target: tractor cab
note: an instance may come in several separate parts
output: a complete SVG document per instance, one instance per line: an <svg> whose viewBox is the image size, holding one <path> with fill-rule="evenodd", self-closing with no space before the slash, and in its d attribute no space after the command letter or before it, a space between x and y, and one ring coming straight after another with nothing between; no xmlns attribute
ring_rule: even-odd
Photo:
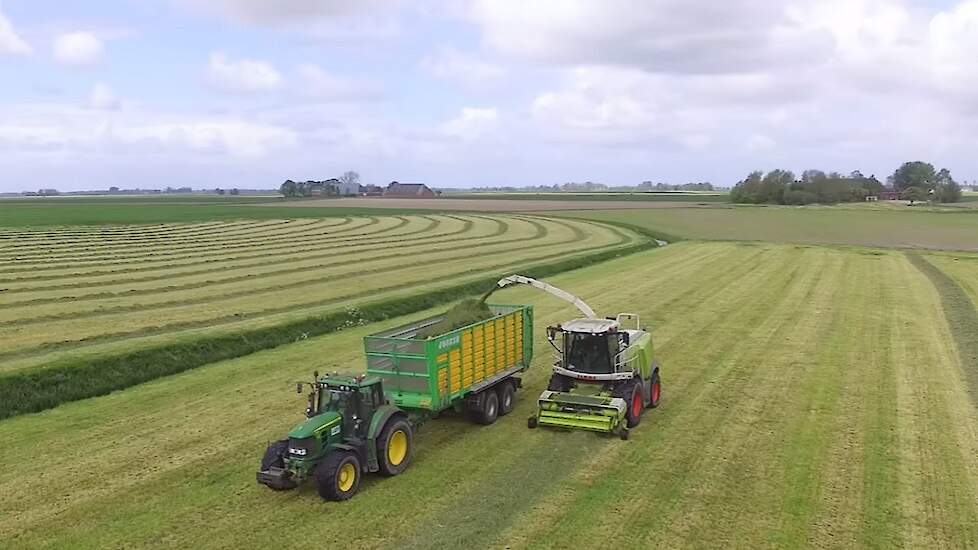
<svg viewBox="0 0 978 550"><path fill-rule="evenodd" d="M338 412L343 419L343 432L363 437L374 412L386 402L381 378L362 375L354 377L344 377L333 375L327 375L321 378L317 376L310 398L306 413L309 419L331 411Z"/></svg>

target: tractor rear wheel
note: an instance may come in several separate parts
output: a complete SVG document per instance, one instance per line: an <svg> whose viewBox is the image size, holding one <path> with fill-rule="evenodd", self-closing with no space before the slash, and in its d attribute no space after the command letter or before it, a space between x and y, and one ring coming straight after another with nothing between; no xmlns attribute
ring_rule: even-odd
<svg viewBox="0 0 978 550"><path fill-rule="evenodd" d="M394 476L400 474L409 466L413 453L413 431L409 422L402 417L398 416L389 420L377 440L377 453L380 471L384 476Z"/></svg>
<svg viewBox="0 0 978 550"><path fill-rule="evenodd" d="M472 412L473 421L483 425L489 425L495 422L498 417L499 411L499 398L496 392L490 390L482 393L476 401L476 406Z"/></svg>
<svg viewBox="0 0 978 550"><path fill-rule="evenodd" d="M511 412L515 407L515 388L513 383L506 381L498 386L497 390L499 406L499 416L504 416Z"/></svg>
<svg viewBox="0 0 978 550"><path fill-rule="evenodd" d="M355 495L358 490L362 471L359 459L353 452L345 451L333 451L316 466L315 477L318 493L323 499L333 501L345 501Z"/></svg>
<svg viewBox="0 0 978 550"><path fill-rule="evenodd" d="M658 371L655 371L652 376L651 383L651 393L650 397L649 408L658 408L661 397L661 383Z"/></svg>

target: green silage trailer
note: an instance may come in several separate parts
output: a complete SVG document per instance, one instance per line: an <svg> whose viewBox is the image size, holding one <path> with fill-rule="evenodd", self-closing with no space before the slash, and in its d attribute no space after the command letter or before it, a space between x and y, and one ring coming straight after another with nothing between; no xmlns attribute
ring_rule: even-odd
<svg viewBox="0 0 978 550"><path fill-rule="evenodd" d="M493 422L498 414L505 415L513 409L513 395L521 382L517 375L529 368L533 352L533 310L531 306L489 305L494 317L427 339L419 339L415 335L440 322L443 316L435 316L366 337L364 343L368 374L382 379L386 396L392 404L422 416L429 412L437 412L450 408L470 411L476 421L486 424Z"/></svg>

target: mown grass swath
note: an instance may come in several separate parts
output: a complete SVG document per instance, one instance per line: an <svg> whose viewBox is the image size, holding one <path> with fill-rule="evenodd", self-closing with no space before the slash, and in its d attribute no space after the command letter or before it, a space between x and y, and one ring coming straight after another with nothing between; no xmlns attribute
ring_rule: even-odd
<svg viewBox="0 0 978 550"><path fill-rule="evenodd" d="M404 297L367 303L358 307L311 317L274 326L188 340L111 356L75 361L68 360L37 371L11 373L0 377L0 418L47 409L69 401L100 395L150 380L201 366L216 361L237 357L295 341L304 338L422 310L453 301L463 296L481 293L506 273L499 273L439 289ZM655 242L646 238L635 244L592 253L521 270L530 277L544 277L590 265L657 246Z"/></svg>

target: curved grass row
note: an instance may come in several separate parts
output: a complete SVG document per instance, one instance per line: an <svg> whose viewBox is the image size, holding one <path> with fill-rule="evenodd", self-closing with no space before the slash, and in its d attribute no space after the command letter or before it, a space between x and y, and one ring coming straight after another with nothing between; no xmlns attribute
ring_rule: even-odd
<svg viewBox="0 0 978 550"><path fill-rule="evenodd" d="M287 225L304 225L297 220L262 220L258 221L240 222L222 224L200 224L204 227L195 227L193 223L182 228L163 231L131 230L106 236L98 235L78 239L56 234L33 238L20 238L10 243L4 244L0 243L0 253L16 252L21 249L28 249L33 252L40 250L47 254L51 254L65 250L94 250L103 248L109 250L146 243L158 243L164 240L170 243L187 241L192 238L209 238L226 237L272 229ZM334 221L334 224L323 224L335 227L350 223L352 218L319 219L319 221ZM307 224L312 222L304 220Z"/></svg>
<svg viewBox="0 0 978 550"><path fill-rule="evenodd" d="M105 315L119 312L142 310L152 307L165 307L203 302L213 302L237 296L256 296L263 293L299 287L305 284L326 283L343 276L362 275L382 270L403 267L402 258L415 258L419 253L393 254L385 250L369 256L360 251L353 251L352 258L344 261L318 263L296 266L294 261L284 268L268 268L262 273L255 273L248 270L242 275L231 275L225 278L201 279L182 284L146 289L150 292L132 292L124 291L95 299L90 305L87 300L60 302L41 307L30 303L30 312L26 315L20 311L0 311L0 328L6 324L29 324L63 318L85 317L89 312L93 315ZM507 250L508 245L547 238L548 230L538 222L529 222L533 232L518 232L517 236L502 239L496 238L482 244L489 248L482 250L488 254L501 247ZM414 266L438 260L437 253L443 250L424 250L422 261L415 259ZM449 246L449 251L463 250L471 254L472 245ZM348 268L339 273L332 273L337 268ZM372 262L380 265L367 268Z"/></svg>
<svg viewBox="0 0 978 550"><path fill-rule="evenodd" d="M68 226L55 229L45 229L6 231L0 228L0 247L15 245L20 242L43 241L55 238L65 242L75 238L85 240L112 239L118 237L126 238L131 235L157 235L164 236L172 234L177 234L187 231L205 231L216 229L252 225L262 223L268 220L239 220L237 221L219 221L192 223L165 223L146 225L142 225L137 228L130 226L93 226L87 231L79 230L79 226Z"/></svg>
<svg viewBox="0 0 978 550"><path fill-rule="evenodd" d="M464 249L498 237L500 232L498 227L495 232L454 239L441 239L437 242L452 246L433 247L429 239L398 239L399 243L377 248L362 249L355 246L333 247L326 251L306 252L290 255L285 259L266 260L246 264L222 263L220 267L211 267L200 270L172 272L141 278L116 279L108 281L71 283L60 289L56 286L46 286L36 289L25 287L8 290L1 298L12 297L29 291L31 298L9 301L0 301L0 310L21 307L63 302L79 303L85 301L135 297L207 287L242 281L258 282L265 278L313 271L323 273L332 268L416 255L420 251L426 254ZM67 295L60 291L67 289L74 291L105 287L110 290L75 293ZM222 277L211 277L215 273L221 273Z"/></svg>
<svg viewBox="0 0 978 550"><path fill-rule="evenodd" d="M590 241L581 242L571 231L559 246L552 241L526 247L526 238L516 240L519 248L501 249L497 255L478 251L448 256L445 261L451 265L436 272L446 274L442 277L433 277L432 265L429 261L401 262L378 266L369 270L353 270L348 274L357 276L358 285L353 289L334 280L320 277L284 284L282 288L247 288L204 300L198 296L188 297L161 305L121 306L116 310L112 309L46 318L27 319L4 325L0 332L0 342L8 353L17 353L21 348L49 344L62 344L80 340L97 340L108 335L116 337L124 333L136 333L147 327L187 328L191 326L202 326L223 321L227 322L307 307L324 305L356 297L369 296L378 290L392 290L405 288L434 279L450 279L454 276L476 274L482 270L540 259L559 258L578 253L628 243L611 237L590 237L593 246L587 246ZM551 254L540 254L537 250L552 248ZM389 284L394 277L398 284Z"/></svg>
<svg viewBox="0 0 978 550"><path fill-rule="evenodd" d="M28 251L20 250L0 250L0 258L5 259L15 255L24 261L35 259L53 260L92 256L97 254L109 256L116 255L126 256L147 246L159 249L168 249L189 243L197 247L212 244L232 243L259 237L266 237L290 234L302 229L307 230L311 228L326 229L338 229L348 224L321 223L334 220L328 219L322 220L309 219L305 220L274 220L246 227L220 231L214 230L187 234L143 237L136 237L122 241L110 241L103 239L82 243L63 244L59 241L50 239L45 244L35 243L27 245Z"/></svg>
<svg viewBox="0 0 978 550"><path fill-rule="evenodd" d="M110 261L120 258L132 259L150 256L165 257L175 256L185 252L192 252L208 248L231 249L250 245L256 241L264 243L281 242L288 242L292 239L301 238L327 237L350 233L361 235L385 232L397 229L407 224L408 220L402 217L388 217L382 218L370 217L356 220L350 224L336 226L329 224L320 224L318 220L305 220L292 226L273 231L268 236L262 228L250 230L234 239L197 239L177 240L177 244L173 245L168 240L164 240L150 252L144 252L147 246L132 246L122 250L108 251L101 255L92 253L64 254L47 257L43 255L32 257L21 256L18 265L25 264L49 265L83 259L88 262L97 261ZM374 226L379 224L383 226L372 232L360 231L365 227Z"/></svg>
<svg viewBox="0 0 978 550"><path fill-rule="evenodd" d="M294 242L270 246L255 245L248 250L191 253L175 258L150 259L133 262L119 262L86 266L75 263L70 266L55 269L43 270L41 274L35 275L26 274L16 277L0 278L0 284L8 285L21 283L70 279L74 281L103 276L166 271L232 261L261 260L276 258L284 261L293 256L315 251L321 251L348 246L346 238L334 240L319 240L297 246ZM360 246L369 246L405 242L403 234L372 239ZM424 238L432 238L442 235L452 235L457 234L454 230L446 233L428 235ZM469 221L465 220L462 227L470 227ZM80 268L84 270L74 271Z"/></svg>

